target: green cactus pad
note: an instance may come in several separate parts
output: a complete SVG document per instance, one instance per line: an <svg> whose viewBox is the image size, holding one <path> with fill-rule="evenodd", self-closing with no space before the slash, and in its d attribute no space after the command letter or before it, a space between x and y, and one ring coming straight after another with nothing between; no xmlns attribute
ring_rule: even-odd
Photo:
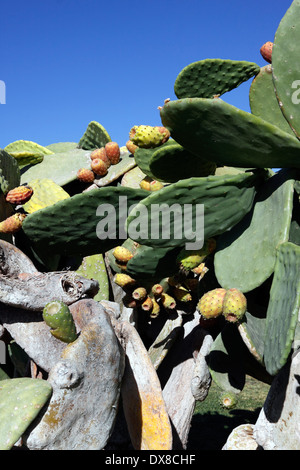
<svg viewBox="0 0 300 470"><path fill-rule="evenodd" d="M243 173L235 175L211 176L200 178L191 178L168 185L156 192L151 193L148 197L141 201L129 215L127 222L128 233L131 238L139 243L151 246L162 247L182 246L186 243L194 243L196 236L188 232L187 223L183 225L183 216L186 209L185 204L190 204L191 213L189 218L190 222L190 232L192 232L191 222L194 222L193 230L199 230L195 226L195 221L199 219L200 205L204 205L204 239L218 235L238 223L251 208L256 190L256 186L263 182L265 173L260 171L256 173ZM196 245L185 247L191 249L199 249ZM165 210L163 224L161 218L163 209ZM182 224L180 228L180 219Z"/></svg>
<svg viewBox="0 0 300 470"><path fill-rule="evenodd" d="M140 245L133 256L128 262L126 268L126 273L136 279L144 279L153 281L153 283L158 282L164 277L171 276L176 272L178 267L176 261L176 257L179 249L175 248L164 247L160 248L143 245Z"/></svg>
<svg viewBox="0 0 300 470"><path fill-rule="evenodd" d="M86 150L90 150L103 147L112 140L105 128L99 123L95 121L91 121L88 125L85 132L78 143L78 147Z"/></svg>
<svg viewBox="0 0 300 470"><path fill-rule="evenodd" d="M257 361L263 365L264 342L265 330L266 318L251 314L250 312L246 312L245 316L242 322L238 325L238 329L245 344L250 352Z"/></svg>
<svg viewBox="0 0 300 470"><path fill-rule="evenodd" d="M56 338L66 343L70 343L76 340L77 338L76 328L73 317L67 305L61 301L51 301L45 305L42 315L45 322L51 329L50 330L51 334Z"/></svg>
<svg viewBox="0 0 300 470"><path fill-rule="evenodd" d="M188 151L179 144L175 144L157 149L151 156L149 164L150 171L155 180L167 182L175 182L181 179L189 178L193 176L198 177L214 174L217 165L212 161L208 161L209 156L205 154L202 158L198 155L195 155Z"/></svg>
<svg viewBox="0 0 300 470"><path fill-rule="evenodd" d="M212 98L216 95L221 95L235 88L255 75L259 73L260 67L256 64L251 62L217 59L207 59L188 64L179 74L174 85L174 90L178 99L193 97Z"/></svg>
<svg viewBox="0 0 300 470"><path fill-rule="evenodd" d="M244 345L238 333L236 328L232 328L232 325L226 325L215 339L209 353L206 357L206 359L211 375L213 381L223 390L229 391L233 393L239 393L244 389L246 375L243 360Z"/></svg>
<svg viewBox="0 0 300 470"><path fill-rule="evenodd" d="M76 271L76 273L86 278L91 279L98 281L99 285L99 292L92 298L97 301L105 300L109 300L109 285L107 273L104 260L102 254L95 254L83 258L82 263Z"/></svg>
<svg viewBox="0 0 300 470"><path fill-rule="evenodd" d="M149 194L146 190L109 186L108 187L98 188L79 194L74 195L70 198L59 201L55 204L28 215L24 221L22 228L27 238L37 253L45 253L88 256L94 254L103 253L120 244L119 231L126 219L126 210L132 205L137 203ZM124 216L119 214L119 203L122 195L126 204L120 206L121 210L125 210ZM103 209L100 215L96 215L99 207ZM97 232L99 230L103 239L99 238ZM107 213L106 208L110 211L111 217Z"/></svg>
<svg viewBox="0 0 300 470"><path fill-rule="evenodd" d="M243 292L249 292L262 284L273 273L276 259L276 248L278 244L288 240L293 207L294 185L293 172L288 170L282 170L273 176L261 187L256 196L252 210L235 226L231 230L220 235L214 261L216 277L222 287L228 289L233 286ZM240 260L244 260L241 264Z"/></svg>
<svg viewBox="0 0 300 470"><path fill-rule="evenodd" d="M46 148L54 153L60 153L75 149L76 148L78 147L78 143L76 142L57 142L59 143L55 143L47 145Z"/></svg>
<svg viewBox="0 0 300 470"><path fill-rule="evenodd" d="M55 183L60 186L64 186L77 178L77 171L81 168L90 168L90 152L82 149L73 149L68 151L45 156L42 162L29 168L21 174L21 183L27 183L30 181L38 179L50 178Z"/></svg>
<svg viewBox="0 0 300 470"><path fill-rule="evenodd" d="M29 201L22 205L24 209L27 213L32 213L38 210L51 205L61 200L66 199L70 197L68 193L60 186L55 183L50 179L47 178L31 180L29 184L33 190L33 194Z"/></svg>
<svg viewBox="0 0 300 470"><path fill-rule="evenodd" d="M266 369L271 375L275 375L285 364L290 354L296 328L300 306L300 280L299 276L300 268L300 247L289 242L279 245L277 252L277 256L273 280L270 292L270 297L266 319L266 333L264 351L264 361Z"/></svg>
<svg viewBox="0 0 300 470"><path fill-rule="evenodd" d="M284 131L294 136L294 134L282 113L275 93L271 66L270 64L261 68L260 72L254 79L251 84L249 97L251 112L255 115L275 125Z"/></svg>
<svg viewBox="0 0 300 470"><path fill-rule="evenodd" d="M299 0L294 0L281 21L275 35L274 43L272 53L272 62L273 78L277 97L280 105L280 109L298 138L300 138L300 72L299 51L300 29L299 17L300 15L300 4Z"/></svg>
<svg viewBox="0 0 300 470"><path fill-rule="evenodd" d="M151 159L153 155L157 150L157 148L146 149L144 148L138 148L135 150L134 157L136 163L146 176L148 176L153 179L155 179L155 178L151 171L149 166L150 162ZM172 139L170 141L170 139L165 143L163 144L159 147L160 149L168 147L169 145L173 145L177 143Z"/></svg>
<svg viewBox="0 0 300 470"><path fill-rule="evenodd" d="M0 450L10 450L37 416L52 394L52 388L49 382L44 380L25 377L26 378L18 378L3 380L0 381Z"/></svg>
<svg viewBox="0 0 300 470"><path fill-rule="evenodd" d="M0 188L2 193L6 194L10 190L20 185L20 170L16 159L4 150L0 149Z"/></svg>
<svg viewBox="0 0 300 470"><path fill-rule="evenodd" d="M19 166L22 166L30 164L35 164L39 163L43 161L44 155L49 155L53 153L52 151L47 148L40 145L34 142L25 140L18 140L6 146L4 149L7 152L17 160Z"/></svg>
<svg viewBox="0 0 300 470"><path fill-rule="evenodd" d="M160 112L163 125L169 129L173 138L181 145L191 152L201 156L206 152L214 155L214 161L220 165L233 166L249 168L279 168L300 167L300 144L297 138L283 131L277 127L254 115L241 110L219 99L188 98L176 101L171 101L165 104Z"/></svg>
<svg viewBox="0 0 300 470"><path fill-rule="evenodd" d="M118 163L110 166L106 175L102 177L96 177L95 182L99 187L105 186L111 183L119 178L127 172L136 166L135 160L130 152L126 148L124 149L120 148L120 159Z"/></svg>

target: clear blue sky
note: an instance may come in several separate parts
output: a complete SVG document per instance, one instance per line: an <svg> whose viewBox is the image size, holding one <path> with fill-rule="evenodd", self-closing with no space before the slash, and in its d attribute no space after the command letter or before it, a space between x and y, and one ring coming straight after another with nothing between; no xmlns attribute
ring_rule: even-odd
<svg viewBox="0 0 300 470"><path fill-rule="evenodd" d="M0 149L18 139L31 140L43 145L64 141L79 141L89 122L93 120L100 122L119 145L125 145L131 127L138 124L161 125L157 107L163 104L165 98L176 99L173 88L178 73L189 63L206 58L218 58L253 61L262 66L266 64L258 51L265 41L273 41L275 33L281 19L293 0L255 0L242 2L238 0L153 0L149 1L49 0L1 0L0 55L0 79L6 83L6 105L0 105ZM250 81L231 93L223 96L224 100L244 110L249 111L248 93Z"/></svg>

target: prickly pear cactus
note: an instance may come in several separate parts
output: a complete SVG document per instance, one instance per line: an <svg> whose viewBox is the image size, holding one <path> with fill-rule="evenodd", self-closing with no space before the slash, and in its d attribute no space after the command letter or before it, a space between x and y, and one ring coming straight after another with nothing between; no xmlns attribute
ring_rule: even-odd
<svg viewBox="0 0 300 470"><path fill-rule="evenodd" d="M30 374L22 384L29 415L23 416L24 408L10 408L17 401L20 383L0 372L0 407L7 418L0 420L0 448L12 448L28 425L32 424L26 444L29 448L117 448L152 449L185 449L196 400L205 400L212 381L226 394L223 406L231 407L231 392L236 397L244 388L247 374L269 385L286 368L299 351L300 325L299 321L300 221L299 62L296 57L299 45L300 1L294 0L278 27L272 48L263 67L246 60L203 59L188 65L174 79L175 100L166 99L159 108L160 126L137 125L130 129L127 146L119 146L98 121L91 121L78 142L61 142L44 147L29 141L16 141L0 152L1 228L7 230L11 220L19 220L18 232L11 234L11 249L0 246L1 321L0 333L6 339L6 328L13 339L6 345L13 368L10 376ZM251 78L249 93L251 113L226 103L226 94ZM19 184L33 186L32 199L19 206L5 198L10 189L20 194ZM113 148L114 154L101 175L91 163L94 155ZM19 268L20 252L29 258L35 269ZM34 419L42 406L48 407L39 424L34 428ZM92 441L86 431L86 416L96 437ZM83 181L77 175L81 168L93 173ZM22 361L30 360L30 372L27 363L18 361L16 347L23 349ZM30 399L33 387L40 397L37 405ZM290 421L286 425L288 434L298 436ZM280 396L285 397L285 384L279 379ZM55 388L51 402L46 404L51 392L51 383ZM103 400L108 384L112 395ZM122 396L122 410L117 410L120 392ZM53 302L51 286L58 292ZM50 370L49 381L33 379L46 377ZM277 409L271 416L279 416L282 409ZM103 427L100 414L107 424Z"/></svg>
<svg viewBox="0 0 300 470"><path fill-rule="evenodd" d="M0 413L1 417L0 430L0 450L10 450L37 416L52 394L52 386L45 380L34 379L26 377L2 380L0 381Z"/></svg>

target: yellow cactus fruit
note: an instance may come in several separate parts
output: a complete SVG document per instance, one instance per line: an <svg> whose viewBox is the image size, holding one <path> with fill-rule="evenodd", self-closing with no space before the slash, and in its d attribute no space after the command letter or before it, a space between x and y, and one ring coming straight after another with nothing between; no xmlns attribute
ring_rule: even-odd
<svg viewBox="0 0 300 470"><path fill-rule="evenodd" d="M0 223L0 232L3 233L8 233L12 234L18 232L22 227L23 222L26 216L26 214L18 213L16 213L1 222Z"/></svg>
<svg viewBox="0 0 300 470"><path fill-rule="evenodd" d="M201 315L206 319L216 318L221 315L222 315L223 311L223 300L226 293L226 289L220 288L216 288L216 289L209 291L203 295L200 299L198 303L197 308Z"/></svg>
<svg viewBox="0 0 300 470"><path fill-rule="evenodd" d="M123 263L127 263L133 256L133 254L126 248L122 246L118 246L114 249L113 254L114 258L115 257L118 262Z"/></svg>

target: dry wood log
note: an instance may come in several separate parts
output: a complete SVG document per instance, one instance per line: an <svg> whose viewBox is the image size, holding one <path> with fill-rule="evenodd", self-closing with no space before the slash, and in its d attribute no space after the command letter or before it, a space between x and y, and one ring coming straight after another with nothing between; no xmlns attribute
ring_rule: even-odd
<svg viewBox="0 0 300 470"><path fill-rule="evenodd" d="M97 281L87 279L72 272L60 271L62 272L34 273L21 273L16 277L0 274L0 298L2 303L12 306L32 311L42 311L46 303L55 300L60 300L69 305L82 298L88 297L92 297L98 292L99 286Z"/></svg>
<svg viewBox="0 0 300 470"><path fill-rule="evenodd" d="M146 349L139 335L134 327L129 323L125 321L120 321L114 325L116 333L126 353L126 363L121 392L123 407L128 429L134 449L139 450L172 450L172 431L159 380L150 359Z"/></svg>
<svg viewBox="0 0 300 470"><path fill-rule="evenodd" d="M166 358L161 365L162 370L158 369L158 373L163 387L163 395L166 405L169 417L173 427L173 449L185 449L187 445L191 422L195 406L195 397L193 396L191 383L194 377L195 359L201 347L205 334L204 330L199 325L199 316L196 311L193 315L189 315L182 328L182 336L176 340Z"/></svg>
<svg viewBox="0 0 300 470"><path fill-rule="evenodd" d="M90 320L81 331L79 336L74 342L67 345L62 352L59 360L50 370L48 381L52 385L53 391L49 404L44 413L26 432L23 443L31 450L98 450L103 449L112 432L115 422L120 394L121 382L124 370L124 352L118 341L111 324L109 315L104 312L97 318Z"/></svg>

